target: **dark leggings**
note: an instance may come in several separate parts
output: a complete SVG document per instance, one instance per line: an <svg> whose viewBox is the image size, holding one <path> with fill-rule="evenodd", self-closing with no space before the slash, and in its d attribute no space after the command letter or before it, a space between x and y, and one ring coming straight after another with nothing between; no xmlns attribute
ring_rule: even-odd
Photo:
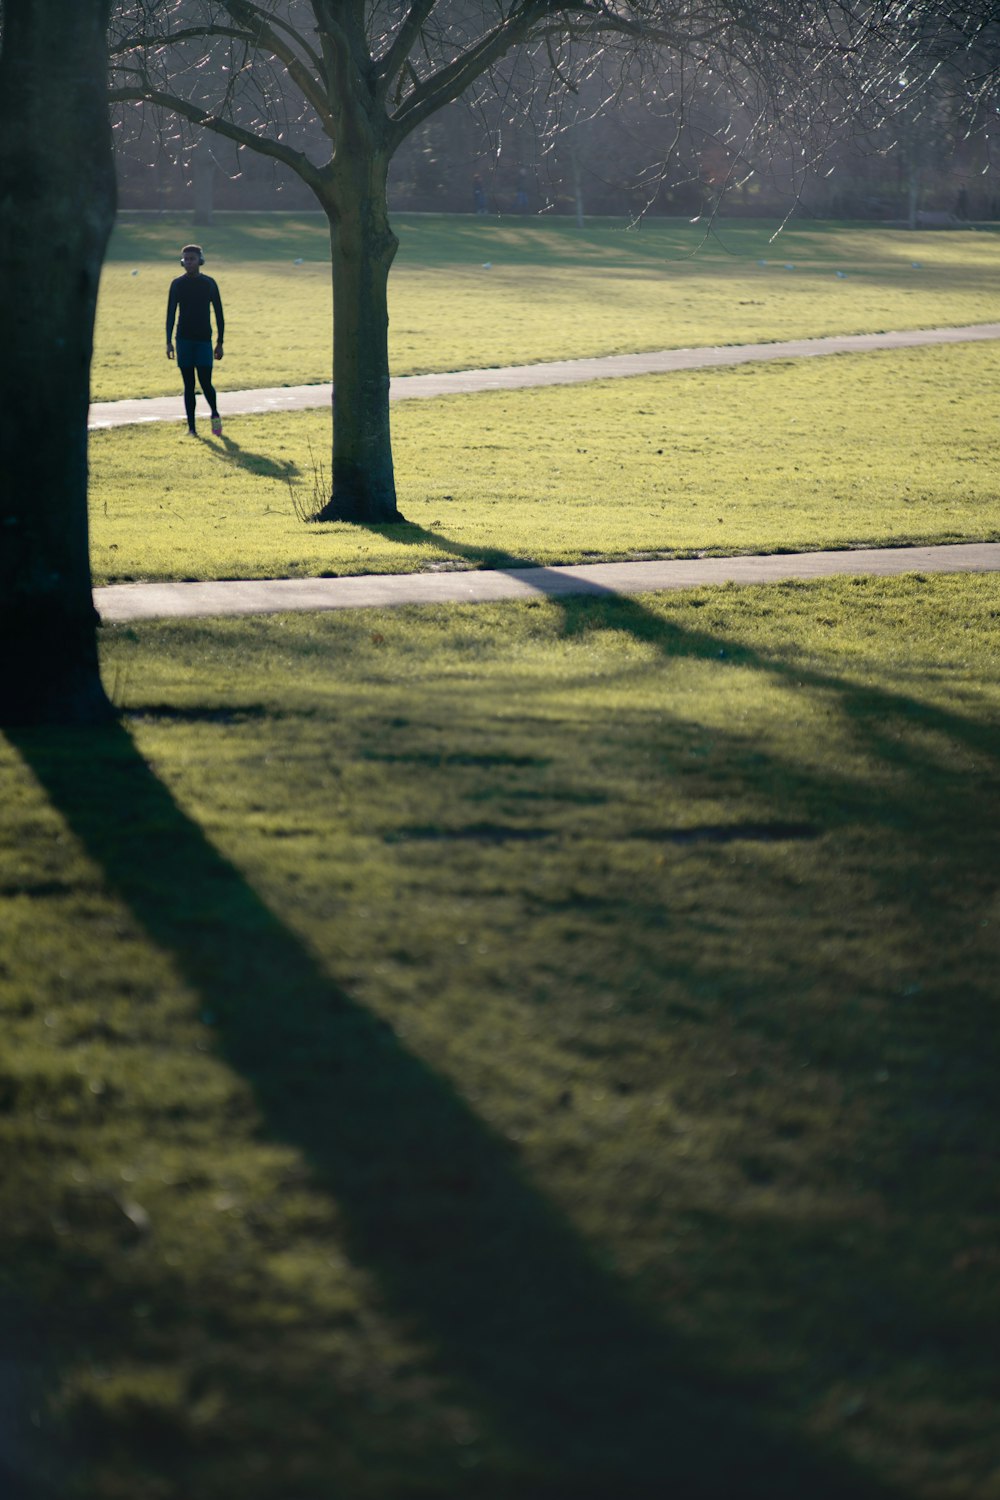
<svg viewBox="0 0 1000 1500"><path fill-rule="evenodd" d="M189 427L194 427L196 398L195 385L195 377L196 367L199 384L204 395L209 404L212 417L217 416L216 394L212 381L212 364L206 365L180 367L184 385L184 403Z"/></svg>

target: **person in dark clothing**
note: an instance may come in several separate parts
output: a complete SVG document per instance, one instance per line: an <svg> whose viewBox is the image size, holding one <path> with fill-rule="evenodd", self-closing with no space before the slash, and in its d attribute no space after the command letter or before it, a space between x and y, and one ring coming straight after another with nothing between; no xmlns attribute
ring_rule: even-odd
<svg viewBox="0 0 1000 1500"><path fill-rule="evenodd" d="M166 321L166 353L168 359L174 359L174 323L177 323L176 360L184 381L184 402L188 425L188 435L195 436L195 373L210 408L212 434L220 437L222 429L212 377L213 357L211 312L214 308L216 326L215 359L223 359L224 315L218 286L214 279L201 273L204 257L201 247L193 244L184 247L180 256L185 274L172 282L169 291Z"/></svg>

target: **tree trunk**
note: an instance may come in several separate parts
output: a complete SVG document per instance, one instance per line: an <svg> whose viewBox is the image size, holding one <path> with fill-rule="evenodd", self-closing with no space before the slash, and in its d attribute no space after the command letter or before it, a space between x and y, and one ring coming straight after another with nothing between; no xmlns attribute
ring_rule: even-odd
<svg viewBox="0 0 1000 1500"><path fill-rule="evenodd" d="M323 200L330 223L333 299L333 436L331 497L316 519L382 524L404 521L397 508L390 429L387 284L398 242L389 225L386 198L387 155L359 150L352 152L348 168L339 173L330 196Z"/></svg>
<svg viewBox="0 0 1000 1500"><path fill-rule="evenodd" d="M93 723L113 715L99 677L88 548L87 487L87 420L93 327L101 265L114 216L115 188L106 94L108 0L5 0L0 72L0 476L0 724Z"/></svg>
<svg viewBox="0 0 1000 1500"><path fill-rule="evenodd" d="M576 227L582 230L585 224L584 215L584 206L582 184L582 176L576 143L571 140L570 147L570 155L575 205L575 217Z"/></svg>
<svg viewBox="0 0 1000 1500"><path fill-rule="evenodd" d="M919 227L919 210L921 183L921 174L917 166L911 166L908 173L907 190L907 224L909 230L914 231Z"/></svg>
<svg viewBox="0 0 1000 1500"><path fill-rule="evenodd" d="M210 142L203 134L196 141L191 160L192 170L194 207L193 212L193 225L203 227L209 227L213 225L214 208L215 161Z"/></svg>

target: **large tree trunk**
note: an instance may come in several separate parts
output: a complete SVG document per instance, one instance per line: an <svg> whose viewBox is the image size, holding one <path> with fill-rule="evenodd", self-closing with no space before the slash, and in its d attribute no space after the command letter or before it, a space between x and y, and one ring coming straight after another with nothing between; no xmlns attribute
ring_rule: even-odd
<svg viewBox="0 0 1000 1500"><path fill-rule="evenodd" d="M114 215L115 189L106 94L108 0L3 0L4 30L0 53L0 573L0 724L90 723L112 716L99 677L88 549L87 500L87 421L92 337L100 270Z"/></svg>
<svg viewBox="0 0 1000 1500"><path fill-rule="evenodd" d="M387 283L398 242L389 225L386 198L387 155L359 150L352 152L349 168L338 173L331 196L323 202L330 221L333 297L333 436L331 497L316 519L380 524L404 521L397 508L390 430Z"/></svg>

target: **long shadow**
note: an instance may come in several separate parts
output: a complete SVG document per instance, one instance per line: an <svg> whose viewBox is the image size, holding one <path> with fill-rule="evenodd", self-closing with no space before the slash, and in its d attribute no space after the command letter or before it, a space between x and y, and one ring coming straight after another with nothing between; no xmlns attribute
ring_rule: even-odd
<svg viewBox="0 0 1000 1500"><path fill-rule="evenodd" d="M470 566L501 571L526 568L537 569L541 575L548 571L533 559L522 557L502 549L478 546L472 547L454 540L443 534L409 521L400 523L362 525L361 529L370 531L384 540L407 546L425 542ZM614 593L599 588L595 592Z"/></svg>
<svg viewBox="0 0 1000 1500"><path fill-rule="evenodd" d="M924 1195L932 1162L940 1189L951 1153L967 1196L951 1195L946 1211L957 1219L976 1210L965 1164L971 1155L993 1162L997 1146L994 1097L1000 1045L993 994L996 985L983 957L980 980L957 986L948 979L947 954L970 941L968 913L950 904L949 885L966 894L972 876L983 911L1000 889L1000 850L991 797L1000 767L1000 730L994 721L927 702L901 690L863 683L796 661L770 656L719 634L672 622L638 600L594 587L606 597L554 596L568 636L603 629L627 632L668 658L699 660L722 672L741 665L788 686L830 696L848 721L860 753L903 776L899 781L832 776L820 781L807 769L767 756L768 783L780 808L806 820L777 830L779 836L818 834L853 822L878 831L889 846L901 839L917 877L899 876L890 895L912 909L913 929L935 934L941 964L930 980L914 987L920 999L902 998L897 1018L888 997L884 1021L865 1038L849 1027L841 1038L834 1029L824 1046L827 1062L850 1084L868 1062L870 1078L894 1034L910 1058L907 1068L897 1070L880 1106L892 1116L891 1143L873 1184L917 1226L926 1210ZM866 1305L875 1345L888 1334L902 1348L939 1355L925 1313L930 1287L939 1286L943 1301L950 1291L931 1255L915 1253L907 1269L868 1265L857 1288L827 1286L822 1296L830 1314L849 1325ZM970 1372L968 1399L988 1372L992 1351L974 1317L957 1316L947 1335L954 1345L953 1382ZM722 980L731 1013L767 1036L773 1021L758 1001L753 1018L744 1014L742 976L730 972ZM947 1032L936 1027L934 1047L915 1049L906 1012L919 1004L927 1015L949 1015ZM771 1259L785 1231L765 1222L746 1230L746 1249L771 1244L763 1260ZM955 745L977 757L975 773L951 771ZM933 861L941 904L935 910L921 886ZM751 830L737 825L722 832L744 841ZM849 998L858 976L844 973L844 992ZM678 830L649 829L666 844ZM806 989L809 975L802 972L797 981Z"/></svg>
<svg viewBox="0 0 1000 1500"><path fill-rule="evenodd" d="M515 1489L526 1500L661 1500L664 1494L829 1500L890 1494L839 1459L808 1448L781 1431L764 1409L776 1396L713 1371L694 1348L655 1325L612 1274L600 1266L565 1218L538 1194L519 1168L515 1149L490 1131L447 1082L406 1049L389 1027L357 1004L319 966L182 809L148 765L124 726L67 736L22 731L9 737L105 878L217 1019L218 1052L252 1082L269 1134L300 1149L343 1213L351 1258L376 1276L389 1307L430 1341L445 1377L481 1408L522 1458L525 1481ZM509 1498L482 1473L474 1483L477 1496ZM281 1445L281 1433L261 1433L262 1443ZM412 1494L447 1493L421 1487L417 1475Z"/></svg>
<svg viewBox="0 0 1000 1500"><path fill-rule="evenodd" d="M300 473L298 465L292 460L282 460L244 448L224 433L220 439L204 443L207 450L221 460L257 476L281 480L291 483ZM221 449L216 443L221 442Z"/></svg>
<svg viewBox="0 0 1000 1500"><path fill-rule="evenodd" d="M546 581L553 576L553 568L499 549L467 545L410 522L400 525L373 526L366 528L403 546L425 541L473 566L508 572L529 569L538 575L539 592L561 608L567 635L598 628L628 631L635 639L652 643L664 656L696 658L725 666L742 665L797 685L835 694L855 722L867 724L870 749L891 749L893 758L914 768L929 762L912 749L901 749L886 727L899 717L954 736L970 748L1000 759L1000 745L994 727L881 687L869 688L820 670L767 655L717 634L671 623L631 596L589 579L569 593L547 590ZM595 598L605 602L595 608Z"/></svg>
<svg viewBox="0 0 1000 1500"><path fill-rule="evenodd" d="M959 891L967 887L970 871L953 851L948 829L980 829L980 868L976 881L984 903L1000 889L1000 860L984 789L1000 770L1000 732L993 722L927 702L902 690L871 685L778 655L772 656L713 631L677 624L633 597L590 584L585 593L547 595L560 610L566 635L604 629L626 632L667 658L699 660L722 672L743 666L788 686L829 695L849 723L859 750L905 776L904 783L817 780L772 758L769 780L783 814L794 808L800 833L819 834L841 824L862 823L890 841L904 836L913 864L935 863L939 890L947 892L949 870ZM927 1122L936 1121L941 1135L971 1140L992 1119L990 1069L1000 1064L1000 1038L986 989L969 986L960 996L946 985L936 997L928 990L922 1003L946 1008L954 1020L947 1045L948 1061L938 1051L925 1067L905 1071L894 1086L894 1097L911 1122L900 1139L901 1180L914 1184L910 1166L934 1134ZM473 548L421 528L407 527L399 540L414 540L414 532L466 561L503 570L531 566L524 560L491 549ZM972 776L950 778L942 771L949 741L973 753L987 769ZM936 913L924 908L919 925L936 927L942 953L954 939L955 913L945 899ZM942 1080L949 1073L962 1082L967 1098L951 1098ZM677 829L648 829L645 833L666 843L678 836ZM746 838L746 828L714 829L715 837ZM738 998L740 978L732 976L730 991ZM903 888L897 893L906 902L911 894ZM539 568L541 587L547 569Z"/></svg>
<svg viewBox="0 0 1000 1500"><path fill-rule="evenodd" d="M622 630L657 647L662 654L678 659L692 658L712 663L721 670L741 665L796 687L817 690L835 697L870 751L886 753L897 764L915 773L931 768L933 758L912 745L902 744L893 734L893 726L903 722L942 732L995 761L1000 760L1000 741L993 725L883 686L870 686L806 665L765 654L719 634L668 622L633 598L611 592L611 597L597 603L578 594L559 598L567 635L597 628Z"/></svg>

